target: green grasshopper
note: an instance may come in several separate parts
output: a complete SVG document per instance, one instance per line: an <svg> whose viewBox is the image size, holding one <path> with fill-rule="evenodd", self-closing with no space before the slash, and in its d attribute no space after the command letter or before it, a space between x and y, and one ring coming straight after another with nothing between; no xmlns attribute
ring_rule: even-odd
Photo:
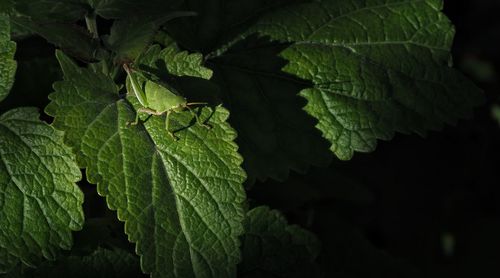
<svg viewBox="0 0 500 278"><path fill-rule="evenodd" d="M165 128L175 141L179 139L174 133L169 130L170 119L170 115L175 112L180 112L186 109L190 111L192 115L196 118L197 123L207 128L211 128L210 126L201 121L197 114L193 110L190 106L197 105L206 105L209 103L199 102L189 102L174 88L165 83L159 83L146 78L142 73L131 68L128 64L124 64L123 66L129 77L132 90L142 106L136 112L136 117L134 122L126 123L129 125L137 125L139 122L139 114L144 113L157 116L166 115L165 124ZM143 76L146 80L142 85L137 78L137 74Z"/></svg>

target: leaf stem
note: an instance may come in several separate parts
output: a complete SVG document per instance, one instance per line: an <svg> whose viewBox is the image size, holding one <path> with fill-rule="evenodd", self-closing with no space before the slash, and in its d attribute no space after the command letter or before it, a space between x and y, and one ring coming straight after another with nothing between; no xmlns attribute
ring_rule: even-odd
<svg viewBox="0 0 500 278"><path fill-rule="evenodd" d="M98 39L99 37L96 19L96 14L92 12L93 13L88 13L85 15L85 19L86 25L88 30L92 36L93 39Z"/></svg>

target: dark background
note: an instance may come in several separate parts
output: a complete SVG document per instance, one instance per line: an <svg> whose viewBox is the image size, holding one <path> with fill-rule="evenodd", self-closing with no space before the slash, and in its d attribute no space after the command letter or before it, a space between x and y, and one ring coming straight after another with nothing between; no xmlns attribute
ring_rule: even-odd
<svg viewBox="0 0 500 278"><path fill-rule="evenodd" d="M486 102L476 110L473 119L460 121L456 127L447 127L441 132L430 132L426 138L399 134L390 142L380 142L376 151L369 154L356 154L353 160L346 162L334 161L328 169L312 169L305 175L293 173L285 183L270 181L257 183L249 192L252 204L265 204L285 212L290 222L308 228L319 236L323 243L323 251L319 261L328 277L500 277L500 170L500 124L491 117L491 107L496 103L500 104L500 22L499 18L500 0L445 0L445 11L456 27L457 33L453 50L455 65L484 89ZM48 103L47 97L53 81L60 79L60 73L53 57L54 49L41 38L30 38L19 42L17 56L19 67L12 96L0 105L0 110L18 106L37 106L43 109ZM103 199L97 196L94 186L81 183L86 195L85 209L87 217L102 217L108 215L114 220L114 215L107 212ZM86 245L90 237L82 232L75 237L76 247ZM126 243L126 238L119 234L105 235ZM34 91L41 93L26 95Z"/></svg>
<svg viewBox="0 0 500 278"><path fill-rule="evenodd" d="M500 124L491 117L491 106L500 102L500 22L498 14L500 10L500 0L445 0L445 12L454 24L457 32L452 54L456 66L485 91L486 103L477 109L473 119L460 121L455 127L447 127L441 132L430 132L426 138L398 134L391 142L380 142L375 153L355 155L353 160L346 162L334 162L329 169L313 169L307 176L294 175L286 185L270 182L254 189L250 194L260 201L267 202L285 211L290 221L307 227L319 235L323 243L323 253L320 259L329 277L500 277ZM300 193L287 191L291 183Z"/></svg>

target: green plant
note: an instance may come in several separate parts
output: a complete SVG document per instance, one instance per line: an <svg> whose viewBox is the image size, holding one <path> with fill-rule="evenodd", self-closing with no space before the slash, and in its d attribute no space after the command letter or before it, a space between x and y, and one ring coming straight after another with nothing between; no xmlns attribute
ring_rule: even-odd
<svg viewBox="0 0 500 278"><path fill-rule="evenodd" d="M55 54L63 74L62 80L55 82L44 112L55 119L50 125L38 119L39 115L34 108L19 108L3 112L0 119L0 271L28 275L33 271L24 266L35 267L46 274L85 269L98 273L103 261L110 260L109 269L96 275L121 275L110 264L134 266L134 257L118 246L67 255L59 250L72 248L71 231L81 230L84 224L83 194L75 183L81 179L79 168L85 169L87 182L97 185L97 191L124 224L125 232L140 258L141 271L156 277L183 277L284 276L321 275L315 262L320 246L314 235L297 226L289 225L277 211L247 203L244 184L248 190L256 180L286 180L291 169L304 174L310 166L327 166L331 160L329 148L338 159L349 160L357 152L373 152L378 140L390 140L396 132L424 134L468 116L481 101L481 92L451 66L450 47L454 34L453 26L442 12L442 0L427 0L217 1L181 0L161 1L66 0L36 1L1 1L0 32L0 99L6 98L15 78L14 39L37 34L59 48ZM153 115L132 126L138 110L144 106L131 91L130 80L123 69L125 63L144 70L150 78L174 87L190 102L209 103L192 113L182 111L168 116L179 141L171 137L165 127L164 115ZM210 125L210 130L194 123L196 117ZM71 275L85 275L78 271Z"/></svg>

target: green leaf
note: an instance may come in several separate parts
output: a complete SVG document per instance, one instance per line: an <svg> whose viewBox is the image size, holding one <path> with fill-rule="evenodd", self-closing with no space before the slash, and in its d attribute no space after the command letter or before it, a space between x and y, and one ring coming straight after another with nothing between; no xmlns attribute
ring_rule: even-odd
<svg viewBox="0 0 500 278"><path fill-rule="evenodd" d="M148 45L150 45L158 28L158 26L153 22L145 20L142 18L135 17L135 18L124 20L116 20L111 28L110 36L106 39L106 43L112 51L113 50L116 54L116 60L119 61L133 60L139 56Z"/></svg>
<svg viewBox="0 0 500 278"><path fill-rule="evenodd" d="M93 61L100 58L101 52L98 41L94 40L89 32L82 27L73 23L51 22L45 22L34 20L24 17L16 17L12 19L14 23L41 36L51 43L63 49L72 55L86 61Z"/></svg>
<svg viewBox="0 0 500 278"><path fill-rule="evenodd" d="M63 135L38 119L39 115L35 108L22 108L9 111L0 116L0 263L0 273L8 270L20 261L31 267L43 258L54 259L58 248L69 249L72 244L72 238L71 231L81 229L83 224L83 211L81 206L83 202L83 194L75 183L81 179L81 172L74 161L74 156L71 150L63 144Z"/></svg>
<svg viewBox="0 0 500 278"><path fill-rule="evenodd" d="M493 105L491 109L491 113L493 118L500 124L500 105Z"/></svg>
<svg viewBox="0 0 500 278"><path fill-rule="evenodd" d="M14 77L16 69L16 61L14 60L14 56L16 48L16 44L10 40L10 28L9 17L5 15L0 13L0 103L8 95L14 81Z"/></svg>
<svg viewBox="0 0 500 278"><path fill-rule="evenodd" d="M40 19L46 19L62 21L76 21L83 18L88 11L90 7L86 2L86 0L15 0L14 6L17 12L30 17Z"/></svg>
<svg viewBox="0 0 500 278"><path fill-rule="evenodd" d="M324 166L330 162L331 155L328 151L328 142L322 138L319 132L314 128L315 120L302 110L305 100L296 95L309 84L280 71L287 62L276 55L286 46L271 43L267 40L253 38L239 43L227 51L223 55L210 60L209 65L214 71L214 81L220 86L224 102L232 112L230 122L237 129L239 136L237 141L241 152L245 160L243 165L249 176L248 184L252 184L255 179L264 180L269 177L282 181L288 177L290 169L303 173L308 169L309 165Z"/></svg>
<svg viewBox="0 0 500 278"><path fill-rule="evenodd" d="M314 261L319 254L320 248L320 242L313 234L295 225L288 225L286 220L277 210L271 210L267 207L257 207L247 213L245 221L245 233L243 241L242 252L243 260L238 269L239 277L319 277L320 275L318 267Z"/></svg>
<svg viewBox="0 0 500 278"><path fill-rule="evenodd" d="M445 15L440 12L442 5L441 0L414 0L410 1L390 0L324 0L305 4L292 6L264 17L255 27L253 31L276 40L293 43L281 55L291 62L283 70L313 82L314 86L300 92L309 102L304 109L319 120L318 127L332 144L331 149L340 159L350 159L355 151L367 152L375 150L377 139L390 140L395 132L424 134L429 130L436 130L470 114L473 108L481 102L480 90L450 66L450 47L455 31Z"/></svg>
<svg viewBox="0 0 500 278"><path fill-rule="evenodd" d="M107 249L101 247L97 247L87 254L81 255L72 254L58 258L56 262L46 261L37 267L37 269L30 269L19 267L6 274L6 277L41 278L60 277L88 278L86 277L101 278L124 278L131 277L129 278L145 277L141 273L138 257L122 249L117 248Z"/></svg>
<svg viewBox="0 0 500 278"><path fill-rule="evenodd" d="M203 62L203 56L198 53L189 54L187 51L180 51L176 45L173 45L162 50L159 45L153 45L139 57L137 59L135 63L139 65L147 66L151 70L162 71L164 66L169 73L176 76L188 76L210 80L213 74L212 70L201 65Z"/></svg>
<svg viewBox="0 0 500 278"><path fill-rule="evenodd" d="M183 1L181 0L150 0L146 1L128 0L87 0L94 9L95 13L105 18L121 19L128 18L132 16L141 17L146 17L151 20L161 17L170 12L174 11L177 6Z"/></svg>
<svg viewBox="0 0 500 278"><path fill-rule="evenodd" d="M14 4L13 1L15 0L0 0L0 13L7 13L11 12L12 9Z"/></svg>
<svg viewBox="0 0 500 278"><path fill-rule="evenodd" d="M118 248L108 249L99 247L88 255L82 256L72 255L60 258L56 263L45 263L35 270L27 272L23 277L35 277L39 278L46 277L64 277L85 278L89 277L100 278L98 277L107 278L117 277L124 278L128 277L132 278L141 277L139 261L136 256Z"/></svg>
<svg viewBox="0 0 500 278"><path fill-rule="evenodd" d="M207 53L215 49L223 43L238 35L256 21L258 17L268 11L303 0L213 0L209 1L201 0L184 0L179 9L197 12L197 16L193 18L186 18L173 21L166 25L166 29L171 36L181 45L187 47L188 49L201 51Z"/></svg>
<svg viewBox="0 0 500 278"><path fill-rule="evenodd" d="M166 131L164 117L153 116L146 123L135 126L127 126L135 117L133 102L137 106L137 100L132 97L125 99L120 98L117 85L108 77L100 73L78 67L62 53L58 51L57 55L63 69L65 80L54 85L56 91L51 97L52 101L46 109L47 113L55 117L54 126L65 131L66 140L77 152L80 165L86 167L89 181L98 185L98 193L106 197L109 208L117 211L119 220L125 221L125 229L130 241L136 243L136 251L141 257L141 267L145 273L152 273L153 277L233 277L240 256L238 236L243 232L242 222L244 217L242 204L246 198L242 185L246 175L240 167L242 160L233 141L237 134L226 122L230 112L221 107L200 109L200 116L212 126L211 131L192 123L194 118L187 112L175 113L172 117L172 123L183 129L175 134L181 139L175 142ZM199 55L193 55L181 60L173 59L167 61L170 73L177 75L208 71L191 62Z"/></svg>
<svg viewBox="0 0 500 278"><path fill-rule="evenodd" d="M116 20L111 28L110 36L106 38L106 43L110 49L116 53L115 61L133 61L149 46L150 46L158 30L164 23L177 17L191 17L196 14L189 12L173 12L154 20L150 18L146 19L142 17L133 17L125 19Z"/></svg>
<svg viewBox="0 0 500 278"><path fill-rule="evenodd" d="M15 21L11 21L11 36L14 41L20 41L26 38L28 38L34 35L36 34L30 29L23 26L18 24L17 25Z"/></svg>

